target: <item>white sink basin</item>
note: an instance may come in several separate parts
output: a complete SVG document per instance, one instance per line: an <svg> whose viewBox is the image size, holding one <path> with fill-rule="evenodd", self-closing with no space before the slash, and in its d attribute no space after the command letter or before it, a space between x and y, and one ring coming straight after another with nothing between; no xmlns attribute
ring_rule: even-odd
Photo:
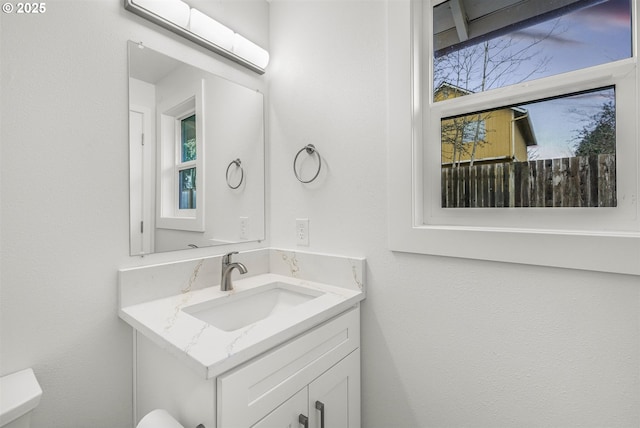
<svg viewBox="0 0 640 428"><path fill-rule="evenodd" d="M264 285L254 289L245 291L183 308L182 310L192 316L201 320L214 327L224 331L234 331L274 315L283 313L299 305L309 301L323 294L322 292L277 282Z"/></svg>

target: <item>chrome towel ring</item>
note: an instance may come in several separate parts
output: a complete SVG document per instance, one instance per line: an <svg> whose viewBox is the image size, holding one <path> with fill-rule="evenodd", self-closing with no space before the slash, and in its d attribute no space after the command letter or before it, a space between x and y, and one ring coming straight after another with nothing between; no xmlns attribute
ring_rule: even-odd
<svg viewBox="0 0 640 428"><path fill-rule="evenodd" d="M296 177L300 182L305 184L313 182L318 176L321 170L322 164L321 156L313 144L308 144L300 150L297 153L294 159L293 164L293 170ZM308 155L312 155L315 153L318 159L318 168L315 174L311 179L306 181L301 178L297 171L296 166L298 159L300 155L304 150Z"/></svg>
<svg viewBox="0 0 640 428"><path fill-rule="evenodd" d="M230 162L226 170L226 179L228 187L235 190L239 188L243 182L244 178L244 171L241 165L241 161L239 158ZM230 169L232 165L236 165L236 169L240 169L241 176L239 181L237 185L233 186L230 182L230 176L229 178Z"/></svg>

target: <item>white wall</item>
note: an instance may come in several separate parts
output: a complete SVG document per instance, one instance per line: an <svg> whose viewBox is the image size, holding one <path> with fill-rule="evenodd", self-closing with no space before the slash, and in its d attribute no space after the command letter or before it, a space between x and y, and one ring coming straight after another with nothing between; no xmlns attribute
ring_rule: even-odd
<svg viewBox="0 0 640 428"><path fill-rule="evenodd" d="M271 234L274 245L294 248L295 217L310 217L311 250L367 256L369 293L363 308L363 422L365 427L592 426L637 427L639 423L639 280L634 277L393 253L386 250L386 153L388 149L386 129L386 2L342 1L272 2L271 27L273 62L268 71L272 98L270 114L272 214ZM116 269L121 267L187 257L184 252L130 259L128 240L127 86L126 39L141 40L153 48L163 47L177 57L249 85L263 80L123 10L120 0L70 1L48 0L46 14L38 17L0 14L2 85L1 173L2 223L0 375L33 366L45 392L34 419L36 428L131 427L131 331L116 315ZM296 150L313 142L325 158L326 172L318 183L304 187L294 179L290 166ZM192 257L211 253L202 249L186 252Z"/></svg>
<svg viewBox="0 0 640 428"><path fill-rule="evenodd" d="M48 0L46 13L39 15L0 14L1 34L1 192L2 198L0 328L0 376L32 366L45 393L33 419L35 428L124 428L132 426L132 329L117 317L117 268L223 252L220 248L154 255L143 259L128 257L128 113L127 40L141 41L151 48L160 48L180 59L252 87L265 87L264 79L124 10L122 0ZM268 48L268 3L261 1L246 1L242 10L251 9L253 14L235 16L237 6L225 7L226 0L215 2L222 16L253 29L256 42Z"/></svg>
<svg viewBox="0 0 640 428"><path fill-rule="evenodd" d="M270 111L272 242L275 246L295 248L295 218L310 218L310 250L367 256L368 297L363 306L362 324L363 344L363 427L384 427L638 427L640 421L640 285L639 277L398 253L387 251L386 154L394 145L394 135L387 135L387 3L383 1L273 1L271 5ZM305 186L297 182L290 168L294 154L308 142L316 145L327 167L320 182Z"/></svg>

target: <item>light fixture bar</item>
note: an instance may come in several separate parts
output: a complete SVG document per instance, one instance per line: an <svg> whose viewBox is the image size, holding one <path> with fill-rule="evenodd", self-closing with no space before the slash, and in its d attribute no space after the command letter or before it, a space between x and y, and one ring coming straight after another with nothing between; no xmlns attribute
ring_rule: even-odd
<svg viewBox="0 0 640 428"><path fill-rule="evenodd" d="M261 75L265 73L265 69L253 63L229 50L222 47L217 44L194 33L187 28L183 27L148 9L136 4L135 0L124 0L124 8L129 11L150 21L199 45L243 66ZM268 53L264 51L266 54L268 59Z"/></svg>

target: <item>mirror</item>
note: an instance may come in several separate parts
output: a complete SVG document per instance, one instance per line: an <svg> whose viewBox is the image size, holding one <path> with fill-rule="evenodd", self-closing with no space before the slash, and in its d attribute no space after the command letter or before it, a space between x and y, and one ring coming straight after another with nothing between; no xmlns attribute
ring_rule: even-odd
<svg viewBox="0 0 640 428"><path fill-rule="evenodd" d="M241 242L262 240L265 236L264 134L263 96L259 91L245 87L136 43L129 41L130 234L130 255L139 255Z"/></svg>

